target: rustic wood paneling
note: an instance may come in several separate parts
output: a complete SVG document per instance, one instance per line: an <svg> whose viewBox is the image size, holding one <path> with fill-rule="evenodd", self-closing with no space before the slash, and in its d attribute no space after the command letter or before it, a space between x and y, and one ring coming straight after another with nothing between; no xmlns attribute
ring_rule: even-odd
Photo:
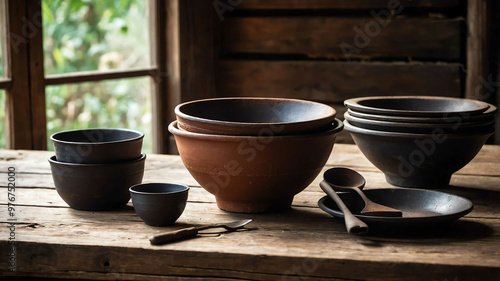
<svg viewBox="0 0 500 281"><path fill-rule="evenodd" d="M457 60L460 55L460 32L461 20L439 20L428 18L410 18L392 19L384 28L373 18L306 17L280 17L274 18L244 17L242 18L228 18L224 23L224 31L223 50L230 52L280 54L305 54L312 57L344 58L397 57L415 57L419 58Z"/></svg>
<svg viewBox="0 0 500 281"><path fill-rule="evenodd" d="M421 7L444 8L456 7L460 4L460 0L420 0L416 1L408 0L393 1L383 0L245 0L236 8L247 9L325 9L377 9L386 8L391 3L393 3L407 7Z"/></svg>
<svg viewBox="0 0 500 281"><path fill-rule="evenodd" d="M422 63L390 63L376 62L372 63L319 61L263 61L227 60L220 63L220 78L217 82L218 94L226 96L262 96L300 98L335 103L349 98L361 96L390 95L415 95L460 96L460 64Z"/></svg>
<svg viewBox="0 0 500 281"><path fill-rule="evenodd" d="M250 17L228 18L224 21L223 30L223 50L228 52L245 53L288 54L304 54L311 57L321 57L343 59L380 57L384 58L407 57L448 60L458 60L460 56L460 36L463 20L459 19L405 18L394 18L386 21L378 20L372 17L308 17Z"/></svg>

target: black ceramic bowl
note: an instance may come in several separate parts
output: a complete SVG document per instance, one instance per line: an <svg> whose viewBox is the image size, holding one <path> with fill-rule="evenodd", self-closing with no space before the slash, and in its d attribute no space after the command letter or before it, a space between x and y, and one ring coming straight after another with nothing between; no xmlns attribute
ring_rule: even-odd
<svg viewBox="0 0 500 281"><path fill-rule="evenodd" d="M72 208L80 210L96 211L116 209L126 205L130 198L129 187L142 182L146 155L144 154L138 159L122 163L112 164L79 164L65 163L57 161L55 156L49 158L53 179L57 192L66 203Z"/></svg>
<svg viewBox="0 0 500 281"><path fill-rule="evenodd" d="M333 108L325 104L309 101L293 99L275 98L248 98L239 97L235 98L222 98L199 100L189 102L178 105L175 109L179 128L189 132L219 135L260 136L302 134L322 131L330 126L334 120L336 112Z"/></svg>
<svg viewBox="0 0 500 281"><path fill-rule="evenodd" d="M344 102L346 107L360 112L383 115L413 117L433 117L440 118L452 114L480 115L488 109L488 104L486 103L468 99L428 96L374 96L372 97L366 97L349 99Z"/></svg>
<svg viewBox="0 0 500 281"><path fill-rule="evenodd" d="M85 164L119 163L134 160L140 158L144 134L138 131L126 129L84 129L80 130L63 131L54 134L50 137L53 143L57 161L66 163Z"/></svg>
<svg viewBox="0 0 500 281"><path fill-rule="evenodd" d="M398 122L382 121L362 118L353 116L347 112L344 115L345 119L352 125L361 128L372 130L392 132L415 133L431 134L434 130L439 129L446 133L470 133L492 129L495 123L494 120L486 122L465 122L461 119L455 119L452 121L444 123L412 123Z"/></svg>
<svg viewBox="0 0 500 281"><path fill-rule="evenodd" d="M136 212L145 223L152 226L157 226L172 225L180 217L184 210L187 202L189 187L184 185L165 183L147 183L132 186L129 190L131 195L133 204Z"/></svg>
<svg viewBox="0 0 500 281"><path fill-rule="evenodd" d="M447 186L453 173L462 168L472 160L480 150L487 138L494 133L494 128L489 129L482 132L447 134L438 129L429 134L420 134L389 132L370 130L357 127L345 121L345 128L351 135L354 141L366 158L384 173L387 181L391 184L402 187L433 188Z"/></svg>
<svg viewBox="0 0 500 281"><path fill-rule="evenodd" d="M416 117L394 116L389 115L373 114L356 111L356 110L349 107L347 111L351 116L361 118L380 121L396 122L409 123L455 123L482 122L486 123L489 122L494 121L495 115L497 111L497 107L490 104L485 103L489 106L487 110L480 115L460 114L446 114L441 117ZM484 103L480 101L476 101L480 103Z"/></svg>

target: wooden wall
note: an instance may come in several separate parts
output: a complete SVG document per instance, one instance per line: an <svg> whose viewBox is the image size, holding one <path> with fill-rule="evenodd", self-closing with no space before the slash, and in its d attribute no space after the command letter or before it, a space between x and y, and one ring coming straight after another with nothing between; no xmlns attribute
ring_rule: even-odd
<svg viewBox="0 0 500 281"><path fill-rule="evenodd" d="M323 102L336 107L339 118L344 112L343 100L353 97L381 95L428 95L458 97L475 97L466 88L475 89L478 83L476 78L484 74L484 42L474 45L474 37L480 33L485 19L482 15L470 15L471 10L484 11L486 0L300 0L185 0L180 2L181 66L185 68L181 75L187 83L181 83L181 101L203 98L227 96L257 96L301 98ZM340 140L350 142L349 136L345 131ZM477 70L468 73L467 69L470 65ZM467 24L470 16L474 24ZM190 79L202 75L203 79Z"/></svg>

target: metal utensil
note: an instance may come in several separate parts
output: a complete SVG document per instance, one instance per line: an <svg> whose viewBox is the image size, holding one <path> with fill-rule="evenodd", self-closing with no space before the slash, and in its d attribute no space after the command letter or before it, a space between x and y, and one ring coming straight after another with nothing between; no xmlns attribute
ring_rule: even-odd
<svg viewBox="0 0 500 281"><path fill-rule="evenodd" d="M169 232L164 233L152 236L149 240L150 240L151 244L155 245L159 245L192 237L196 236L199 232L199 231L213 228L217 228L221 227L231 231L241 228L252 221L252 219L246 219L225 223L214 224L203 226L195 227L191 227Z"/></svg>
<svg viewBox="0 0 500 281"><path fill-rule="evenodd" d="M368 232L368 226L362 221L354 216L341 199L335 191L330 185L329 183L323 180L320 184L321 189L331 198L332 198L344 215L344 219L347 230L350 234L362 235Z"/></svg>
<svg viewBox="0 0 500 281"><path fill-rule="evenodd" d="M363 200L365 204L364 208L360 212L360 214L365 215L375 216L398 217L402 217L402 212L399 210L373 202L361 191L366 182L363 176L357 172L351 169L338 167L339 168L331 168L324 173L324 180L328 182L333 189L337 191L355 191Z"/></svg>

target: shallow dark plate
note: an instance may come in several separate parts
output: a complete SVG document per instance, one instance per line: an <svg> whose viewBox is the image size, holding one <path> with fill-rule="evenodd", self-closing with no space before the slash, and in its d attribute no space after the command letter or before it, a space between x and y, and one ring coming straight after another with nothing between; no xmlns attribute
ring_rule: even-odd
<svg viewBox="0 0 500 281"><path fill-rule="evenodd" d="M448 224L464 216L473 210L473 205L471 201L463 197L436 191L416 189L398 188L390 188L388 189L380 189L364 190L365 194L372 200L377 203L401 210L403 213L403 217L380 217L359 215L359 211L363 208L364 203L356 194L347 192L342 193L338 193L341 198L354 215L369 225L370 228L414 228L433 227ZM326 196L319 200L318 205L325 212L335 217L343 218L343 214L330 197Z"/></svg>

